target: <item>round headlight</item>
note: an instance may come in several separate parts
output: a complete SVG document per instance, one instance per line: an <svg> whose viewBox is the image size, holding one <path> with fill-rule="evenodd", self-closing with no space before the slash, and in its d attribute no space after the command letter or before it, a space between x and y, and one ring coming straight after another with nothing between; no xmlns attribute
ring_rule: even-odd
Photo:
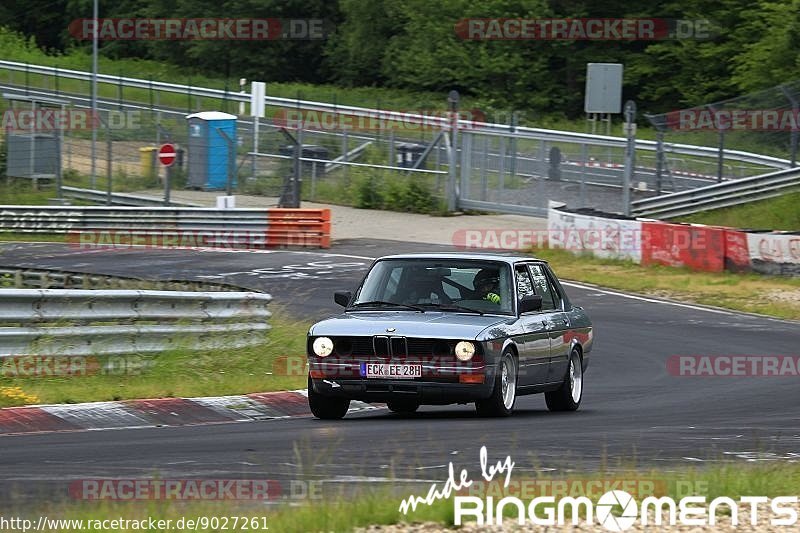
<svg viewBox="0 0 800 533"><path fill-rule="evenodd" d="M313 342L312 347L315 354L320 357L327 357L332 353L333 349L333 342L330 338L326 337L317 337Z"/></svg>
<svg viewBox="0 0 800 533"><path fill-rule="evenodd" d="M461 341L456 344L455 349L455 354L458 359L465 362L471 360L475 353L475 346L472 342L466 341Z"/></svg>

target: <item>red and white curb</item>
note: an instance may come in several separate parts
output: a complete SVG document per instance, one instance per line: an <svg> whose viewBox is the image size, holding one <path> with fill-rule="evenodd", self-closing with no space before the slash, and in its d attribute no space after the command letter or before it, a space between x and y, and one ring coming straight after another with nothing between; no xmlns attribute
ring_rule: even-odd
<svg viewBox="0 0 800 533"><path fill-rule="evenodd" d="M311 416L308 405L306 389L294 391L261 393L214 397L145 399L121 401L15 407L0 409L0 435L7 435L69 431L80 431L184 426L280 419ZM349 413L378 409L384 406L352 401Z"/></svg>

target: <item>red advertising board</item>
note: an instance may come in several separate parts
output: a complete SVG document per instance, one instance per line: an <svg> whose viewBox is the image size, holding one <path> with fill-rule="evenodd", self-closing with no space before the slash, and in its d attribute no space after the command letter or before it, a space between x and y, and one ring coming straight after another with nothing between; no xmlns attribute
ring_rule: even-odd
<svg viewBox="0 0 800 533"><path fill-rule="evenodd" d="M750 257L747 236L746 232L727 228L723 228L725 237L725 246L724 261L726 270L734 272L744 272L751 271Z"/></svg>
<svg viewBox="0 0 800 533"><path fill-rule="evenodd" d="M642 264L646 265L659 264L677 267L687 267L693 270L712 272L720 272L724 270L725 249L725 232L722 228L655 222L642 222Z"/></svg>

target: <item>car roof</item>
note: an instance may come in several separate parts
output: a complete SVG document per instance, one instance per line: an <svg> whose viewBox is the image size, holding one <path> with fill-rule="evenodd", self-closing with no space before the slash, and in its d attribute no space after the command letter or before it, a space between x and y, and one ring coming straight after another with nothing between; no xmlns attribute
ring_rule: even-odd
<svg viewBox="0 0 800 533"><path fill-rule="evenodd" d="M385 256L378 258L378 260L393 259L431 259L454 260L478 260L503 262L512 265L523 262L535 261L544 263L548 263L546 260L530 256L497 253L479 252L435 252L431 253L419 253L401 254Z"/></svg>

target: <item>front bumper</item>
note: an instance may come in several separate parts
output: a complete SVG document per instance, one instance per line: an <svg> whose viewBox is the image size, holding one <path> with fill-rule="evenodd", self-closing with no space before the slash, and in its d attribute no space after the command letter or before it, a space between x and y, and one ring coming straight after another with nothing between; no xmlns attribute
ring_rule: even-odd
<svg viewBox="0 0 800 533"><path fill-rule="evenodd" d="M442 405L457 403L465 403L488 398L492 393L494 385L494 375L487 374L483 383L477 384L464 384L456 382L449 382L414 380L355 379L325 378L311 380L314 392L324 396L344 398L369 402L383 402L403 400L416 402L421 404Z"/></svg>

